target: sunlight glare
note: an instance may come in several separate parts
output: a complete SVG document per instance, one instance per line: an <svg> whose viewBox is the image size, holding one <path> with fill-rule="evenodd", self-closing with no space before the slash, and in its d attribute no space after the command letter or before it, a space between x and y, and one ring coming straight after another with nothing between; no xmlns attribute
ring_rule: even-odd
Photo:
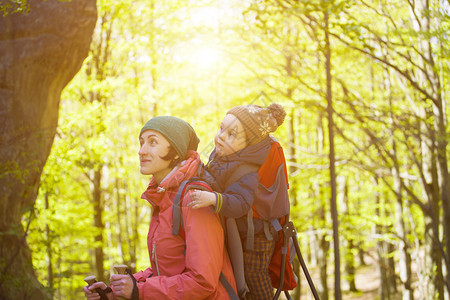
<svg viewBox="0 0 450 300"><path fill-rule="evenodd" d="M190 59L192 63L199 67L203 69L210 69L214 67L219 61L220 57L220 54L218 50L214 48L209 46L204 46L206 47L201 47L194 50Z"/></svg>

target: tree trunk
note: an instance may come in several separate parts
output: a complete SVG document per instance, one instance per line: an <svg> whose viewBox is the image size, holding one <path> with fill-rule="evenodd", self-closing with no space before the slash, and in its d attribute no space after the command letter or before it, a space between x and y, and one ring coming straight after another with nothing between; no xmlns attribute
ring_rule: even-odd
<svg viewBox="0 0 450 300"><path fill-rule="evenodd" d="M61 91L77 72L88 52L92 34L96 20L96 0L82 0L66 2L54 0L45 1L28 0L30 10L28 14L10 14L0 18L0 129L0 168L2 173L0 177L0 299L46 299L50 297L37 280L32 267L30 251L26 243L27 232L22 228L21 221L22 215L33 207L38 191L40 176L50 151L57 125L59 104Z"/></svg>
<svg viewBox="0 0 450 300"><path fill-rule="evenodd" d="M47 264L47 271L48 289L49 287L51 293L53 293L53 282L54 278L53 269L53 256L52 243L51 230L47 222L45 230L46 241L47 255L48 266ZM48 210L50 209L48 192L46 192L45 195L45 209Z"/></svg>
<svg viewBox="0 0 450 300"><path fill-rule="evenodd" d="M329 243L326 238L326 233L319 230L316 237L317 237L319 244L318 252L316 253L317 257L318 266L320 274L319 273L320 279L318 289L319 298L322 300L329 300L328 279L328 260L327 262L329 247L330 249ZM326 212L326 201L325 196L323 192L323 187L321 183L315 180L315 185L314 189L318 195L319 203L317 213L320 222L318 228L323 228L327 225ZM322 122L323 116L319 114L317 124L317 147L316 152L319 154L324 153L324 147L325 141L323 124Z"/></svg>
<svg viewBox="0 0 450 300"><path fill-rule="evenodd" d="M433 121L433 136L429 137L424 137L425 141L424 146L429 155L428 160L423 160L427 166L423 168L428 171L427 178L427 183L431 189L429 213L426 219L426 225L428 236L428 248L431 261L444 258L447 270L450 269L449 261L450 257L450 202L447 159L447 147L448 141L446 129L444 107L445 103L441 96L441 85L434 61L431 41L429 35L431 31L432 14L430 14L430 0L421 0L416 2L412 7L411 16L420 30L420 35L419 50L421 54L422 73L419 73L420 79L428 89L431 99L424 99L430 101L432 110L423 113ZM429 297L436 297L439 292L438 298L443 300L443 291L442 262L435 266L438 268L433 271L429 270L432 277L430 278L433 282L429 284L429 288L430 292ZM443 210L443 219L444 245L445 253L433 253L440 251L439 246L432 238L439 240L438 227L439 213L441 203ZM450 295L450 273L447 271L446 280L447 291Z"/></svg>
<svg viewBox="0 0 450 300"><path fill-rule="evenodd" d="M288 138L287 157L289 165L288 170L289 175L293 175L297 170L297 163L295 147L296 143L295 132L294 128L295 120L295 109L292 109L287 120L288 132ZM301 294L301 282L302 284L300 269L300 263L297 256L295 256L294 261L294 267L293 271L298 278L298 286L294 289L293 298L295 300L300 300ZM290 182L289 191L289 197L291 206L297 206L297 192L295 183ZM288 90L288 95L290 95L292 91Z"/></svg>
<svg viewBox="0 0 450 300"><path fill-rule="evenodd" d="M287 150L287 156L289 164L289 168L288 171L290 175L294 174L297 170L297 163L295 146L296 144L295 132L294 128L295 124L294 120L295 112L294 108L290 113L287 120L288 132L288 138L289 140ZM297 193L295 184L290 184L289 189L289 194L292 207L297 205L297 201L296 197Z"/></svg>
<svg viewBox="0 0 450 300"><path fill-rule="evenodd" d="M378 290L379 299L389 300L389 290L387 281L388 279L386 275L387 265L385 255L385 251L384 242L379 238L376 243L376 247L378 259L378 271L380 283ZM381 211L382 206L380 196L378 190L375 194L375 200L376 204L375 215L380 219L382 218ZM382 225L376 223L375 228L375 233L378 238L383 235ZM378 178L375 174L374 181L374 186L378 186Z"/></svg>
<svg viewBox="0 0 450 300"><path fill-rule="evenodd" d="M331 190L330 205L331 214L333 226L333 237L334 259L335 266L334 277L334 284L335 300L341 300L342 297L341 292L340 265L339 236L338 214L337 210L336 191L335 153L334 142L334 125L333 116L332 95L331 80L332 82L331 71L331 53L328 28L328 12L324 12L325 29L325 60L326 82L327 114L328 118L329 155L330 175L330 186Z"/></svg>
<svg viewBox="0 0 450 300"><path fill-rule="evenodd" d="M317 266L319 270L319 283L317 287L317 291L320 299L323 300L329 300L328 277L328 261L327 261L330 244L327 240L327 234L321 230L318 230L316 234L312 235L318 240L318 246L317 253L315 253L317 260ZM323 191L323 187L320 183L316 183L314 188L318 195L316 196L319 200L317 212L316 213L319 219L319 224L318 228L323 228L327 224L326 215L326 199Z"/></svg>
<svg viewBox="0 0 450 300"><path fill-rule="evenodd" d="M442 263L442 258L439 245L439 230L438 226L439 218L439 190L437 180L437 174L435 156L433 150L433 132L430 130L422 135L423 170L425 179L424 194L424 198L428 199L428 203L427 208L424 212L425 239L424 243L425 253L425 264L427 281L427 299L436 299L443 300L443 286ZM424 111L422 120L426 120L427 113ZM426 129L426 123L422 126Z"/></svg>
<svg viewBox="0 0 450 300"><path fill-rule="evenodd" d="M97 166L94 171L93 186L93 194L94 216L95 238L95 261L96 269L97 281L105 281L105 275L103 263L104 262L103 241L103 235L105 228L102 217L104 209L104 206L102 202L101 184L102 174L101 170L101 166Z"/></svg>
<svg viewBox="0 0 450 300"><path fill-rule="evenodd" d="M399 269L401 285L402 295L402 300L413 300L413 291L411 283L411 278L412 274L411 267L411 259L408 240L407 232L404 220L403 198L402 194L400 173L398 167L397 163L395 161L393 171L394 185L396 196L396 208L395 212L396 218L396 230L398 237L399 263ZM396 157L396 152L395 141L393 144L394 157Z"/></svg>
<svg viewBox="0 0 450 300"><path fill-rule="evenodd" d="M120 189L119 178L115 178L116 198L116 204L115 202L116 210L116 218L117 216L116 225L116 231L118 243L117 248L119 257L122 258L122 263L126 264L128 265L126 261L124 261L125 257L124 256L125 251L124 250L122 236L124 236L122 228L122 216L124 213L121 208L121 202L123 201L120 194Z"/></svg>
<svg viewBox="0 0 450 300"><path fill-rule="evenodd" d="M346 228L348 231L350 236L346 238L346 247L344 248L345 252L345 260L344 262L345 266L346 280L349 287L349 291L353 292L357 292L355 280L355 273L356 273L354 252L355 248L354 240L351 235L353 231L353 224L348 224L350 219L351 212L350 212L348 196L348 185L347 178L341 176L338 178L342 178L342 195L343 199L342 204L343 206L342 210L344 215L347 216L347 220Z"/></svg>

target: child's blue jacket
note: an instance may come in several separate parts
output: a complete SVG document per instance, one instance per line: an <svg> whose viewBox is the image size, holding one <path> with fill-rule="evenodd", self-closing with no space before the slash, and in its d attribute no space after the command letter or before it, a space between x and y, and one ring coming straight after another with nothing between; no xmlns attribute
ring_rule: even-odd
<svg viewBox="0 0 450 300"><path fill-rule="evenodd" d="M258 172L256 171L245 175L227 187L225 185L232 174L243 164L254 164L259 168L265 161L270 151L273 138L269 136L259 143L249 146L237 152L224 157L217 157L214 150L210 156L209 161L206 167L208 172L215 178L218 188L217 192L221 193L222 203L220 203L218 212L225 217L235 218L241 235L245 236L247 232L247 219L246 215L252 207L254 201L258 201L256 193L258 186ZM254 217L253 222L254 222L255 234L263 231L263 220ZM287 189L287 185L279 188ZM287 181L281 181L282 185ZM273 193L273 197L278 196Z"/></svg>

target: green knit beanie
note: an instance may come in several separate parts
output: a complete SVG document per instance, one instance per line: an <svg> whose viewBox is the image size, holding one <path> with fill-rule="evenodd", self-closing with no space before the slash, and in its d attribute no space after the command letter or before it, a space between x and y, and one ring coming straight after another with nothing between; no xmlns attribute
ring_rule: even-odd
<svg viewBox="0 0 450 300"><path fill-rule="evenodd" d="M171 116L158 116L149 120L144 126L141 130L139 136L146 130L153 130L158 132L162 134L169 142L176 151L180 157L185 160L188 150L192 150L196 151L199 141L199 139L191 125L185 121L175 117Z"/></svg>

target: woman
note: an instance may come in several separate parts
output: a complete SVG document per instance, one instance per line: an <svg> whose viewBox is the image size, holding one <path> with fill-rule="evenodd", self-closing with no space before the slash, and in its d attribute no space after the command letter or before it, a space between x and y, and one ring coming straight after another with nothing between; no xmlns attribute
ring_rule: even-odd
<svg viewBox="0 0 450 300"><path fill-rule="evenodd" d="M184 235L172 235L172 204L181 182L195 176L201 163L197 150L199 140L191 126L186 122L177 118L168 116L161 116L150 119L141 130L139 138L141 147L139 151L140 163L140 172L144 175L153 175L148 187L142 196L154 207L147 239L148 249L152 267L133 275L135 280L128 275L111 275L111 285L113 292L106 294L109 299L114 299L113 294L128 299L229 299L228 292L219 280L221 272L236 292L236 287L230 262L224 247L224 238L219 216L207 207L195 210L190 209L186 206L192 201L190 190L183 198L181 207ZM100 299L99 293L93 292L97 288L106 289L106 283L98 282L84 288L86 299Z"/></svg>

